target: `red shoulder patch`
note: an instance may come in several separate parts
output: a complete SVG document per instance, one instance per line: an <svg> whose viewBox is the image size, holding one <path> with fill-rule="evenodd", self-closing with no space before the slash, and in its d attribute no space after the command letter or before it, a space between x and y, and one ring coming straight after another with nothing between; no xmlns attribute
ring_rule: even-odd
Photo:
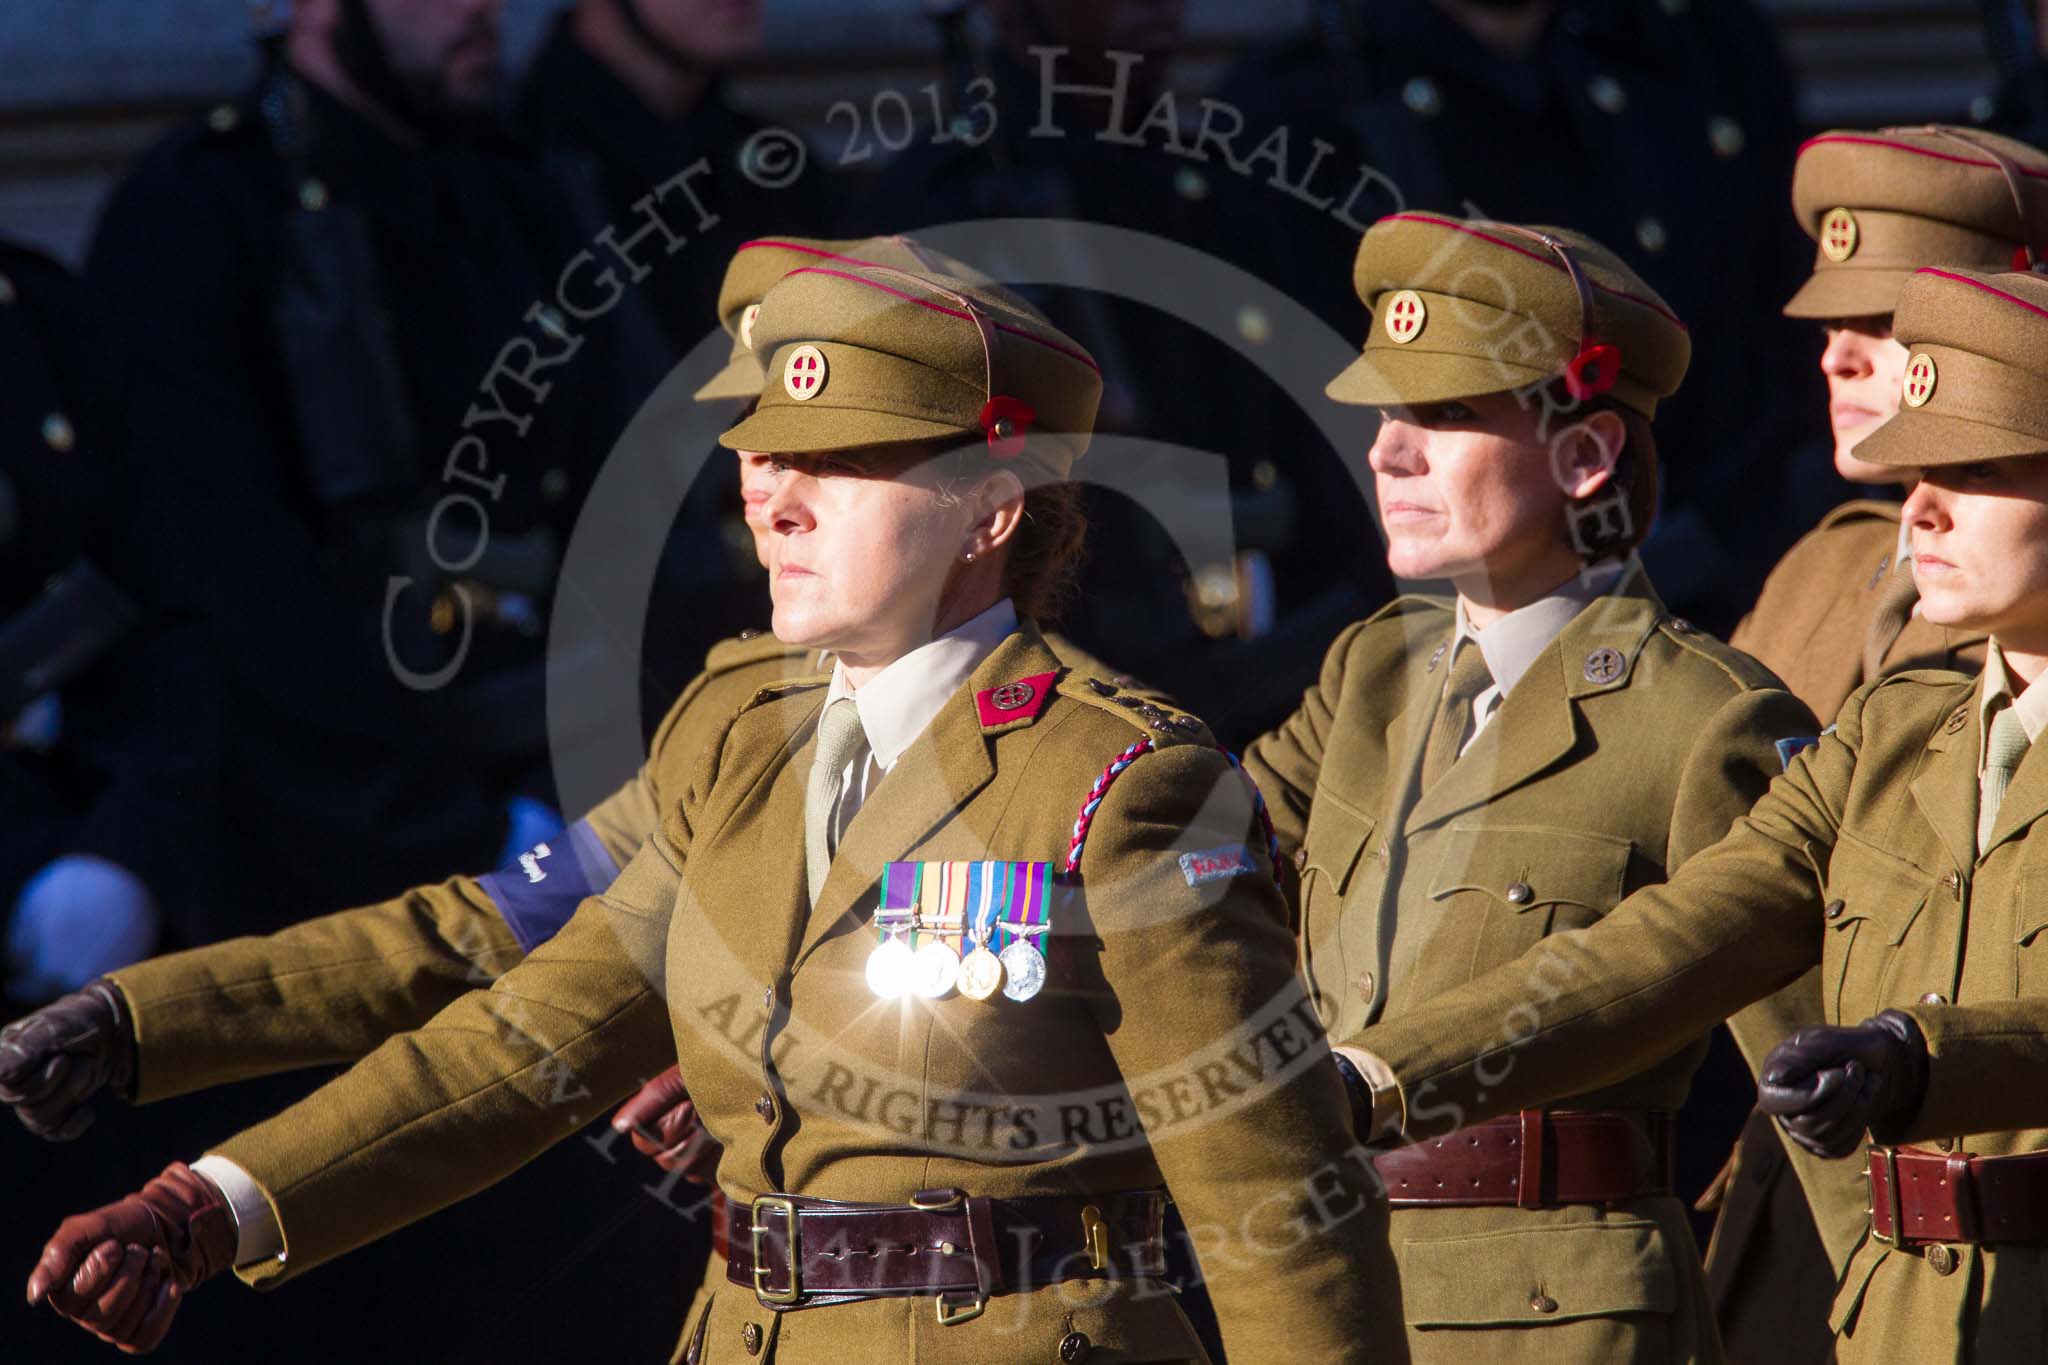
<svg viewBox="0 0 2048 1365"><path fill-rule="evenodd" d="M1053 694L1057 673L1048 672L1005 683L993 688L978 691L975 696L979 722L984 728L994 728L1034 719L1041 713Z"/></svg>

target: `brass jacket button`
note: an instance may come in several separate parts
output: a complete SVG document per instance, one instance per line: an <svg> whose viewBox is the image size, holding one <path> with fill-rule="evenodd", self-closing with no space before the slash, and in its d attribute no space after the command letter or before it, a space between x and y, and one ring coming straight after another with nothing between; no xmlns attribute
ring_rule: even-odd
<svg viewBox="0 0 2048 1365"><path fill-rule="evenodd" d="M754 1107L765 1123L773 1124L776 1111L774 1102L768 1094L763 1094L757 1098Z"/></svg>
<svg viewBox="0 0 2048 1365"><path fill-rule="evenodd" d="M1376 978L1372 971L1368 970L1360 973L1356 983L1359 992L1363 1000L1369 1003L1373 999L1376 985Z"/></svg>
<svg viewBox="0 0 2048 1365"><path fill-rule="evenodd" d="M1512 905L1523 905L1529 903L1533 896L1533 889L1525 882L1517 881L1508 885L1505 891L1506 898Z"/></svg>
<svg viewBox="0 0 2048 1365"><path fill-rule="evenodd" d="M1089 1358L1092 1350L1092 1343L1089 1337L1082 1332L1068 1332L1061 1340L1058 1347L1058 1356L1063 1365L1080 1365Z"/></svg>
<svg viewBox="0 0 2048 1365"><path fill-rule="evenodd" d="M1944 1005L1948 1003L1947 999L1940 993L1931 991L1921 995L1919 1003L1926 1005Z"/></svg>
<svg viewBox="0 0 2048 1365"><path fill-rule="evenodd" d="M1840 899L1835 899L1828 902L1824 909L1825 918L1831 921L1839 919L1845 909L1845 902Z"/></svg>
<svg viewBox="0 0 2048 1365"><path fill-rule="evenodd" d="M1929 1267L1939 1276L1947 1276L1956 1269L1958 1262L1957 1254L1949 1245L1937 1243L1928 1247L1925 1253L1925 1259Z"/></svg>
<svg viewBox="0 0 2048 1365"><path fill-rule="evenodd" d="M1308 860L1306 846L1297 848L1293 856L1293 864L1298 873L1305 870Z"/></svg>
<svg viewBox="0 0 2048 1365"><path fill-rule="evenodd" d="M748 1322L743 1326L741 1335L743 1347L748 1355L757 1355L762 1347L763 1333L758 1323Z"/></svg>
<svg viewBox="0 0 2048 1365"><path fill-rule="evenodd" d="M1559 1304L1554 1298L1542 1293L1536 1293L1530 1300L1530 1306L1533 1311L1545 1314L1553 1313L1558 1310Z"/></svg>

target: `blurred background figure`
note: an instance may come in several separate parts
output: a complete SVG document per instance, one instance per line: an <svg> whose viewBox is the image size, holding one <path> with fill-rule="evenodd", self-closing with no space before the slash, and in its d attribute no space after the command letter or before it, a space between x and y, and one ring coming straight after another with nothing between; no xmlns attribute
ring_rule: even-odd
<svg viewBox="0 0 2048 1365"><path fill-rule="evenodd" d="M1239 63L1220 95L1242 109L1252 130L1288 125L1297 145L1314 135L1334 147L1314 194L1335 197L1361 222L1407 208L1570 226L1614 245L1692 328L1700 363L1661 428L1668 475L1659 522L1643 554L1672 608L1723 634L1753 599L1767 567L1828 503L1823 468L1809 453L1824 437L1804 334L1775 314L1805 268L1806 245L1782 210L1798 135L1794 85L1772 28L1750 1L1629 3L1612 0L1315 0L1310 28ZM1330 212L1316 213L1255 183L1237 186L1233 240L1254 253L1255 267L1353 336L1365 323L1354 301L1309 288L1345 265L1358 233ZM1379 174L1348 202L1361 163Z"/></svg>
<svg viewBox="0 0 2048 1365"><path fill-rule="evenodd" d="M170 573L170 604L204 620L217 667L172 713L192 749L217 756L225 927L251 931L387 893L452 867L488 868L552 831L541 687L546 605L561 546L616 418L604 395L563 362L583 341L549 300L561 265L581 244L560 195L506 139L496 118L504 87L496 0L301 0L267 37L257 86L167 137L125 178L101 220L87 264L116 341L137 486L162 512L149 532Z"/></svg>
<svg viewBox="0 0 2048 1365"><path fill-rule="evenodd" d="M176 668L161 621L144 621L140 593L150 583L123 519L120 408L109 385L103 335L85 291L58 262L17 242L0 240L0 491L0 742L0 886L6 894L4 999L16 1006L38 1003L152 951L172 914L174 938L200 942L211 930L190 850L208 836L203 804L180 790L186 758L172 733L148 720L120 679L140 672L163 678Z"/></svg>
<svg viewBox="0 0 2048 1365"><path fill-rule="evenodd" d="M835 224L852 213L837 203L823 171L799 175L791 184L763 174L750 158L750 139L765 126L728 99L726 72L760 49L762 0L576 0L553 19L525 75L513 109L519 130L535 145L582 237L593 240L608 229L622 242L646 228L646 198L673 205L666 216L689 240L671 253L667 239L634 255L651 268L605 325L623 364L604 380L616 397L636 407L667 369L704 336L726 264L742 242L762 236L840 236ZM695 674L710 643L764 623L763 578L737 507L735 463L716 457L695 481L666 542L642 648L644 718L664 713L681 681Z"/></svg>
<svg viewBox="0 0 2048 1365"><path fill-rule="evenodd" d="M1336 630L1392 593L1358 482L1272 381L1214 337L1165 312L1119 298L1112 289L1129 265L1108 255L1067 262L1071 278L1102 282L1103 289L1029 290L1065 319L1104 364L1106 386L1098 429L1214 453L1228 461L1228 497L1207 507L1206 519L1233 532L1235 549L1209 562L1186 563L1156 517L1117 492L1089 487L1090 553L1070 634L1147 678L1173 677L1176 697L1234 745L1275 724L1290 711ZM1235 259L1212 214L1207 175L1160 145L1180 110L1167 80L1187 9L1181 0L970 0L927 6L938 27L953 117L946 135L915 143L884 170L866 231L894 231L983 218L1044 217L1126 228ZM1249 301L1237 320L1244 339L1257 343L1271 334L1272 318ZM974 263L998 279L1017 280L1013 263L983 258ZM1322 273L1318 287L1349 277L1345 268ZM1144 137L1133 134L1149 111L1158 122Z"/></svg>

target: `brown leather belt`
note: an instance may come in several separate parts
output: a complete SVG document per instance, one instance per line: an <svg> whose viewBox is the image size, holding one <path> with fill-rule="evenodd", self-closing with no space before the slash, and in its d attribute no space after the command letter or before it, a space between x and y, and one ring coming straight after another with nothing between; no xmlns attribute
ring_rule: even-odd
<svg viewBox="0 0 2048 1365"><path fill-rule="evenodd" d="M1873 1238L1902 1249L1925 1243L2002 1243L2048 1241L2048 1152L1991 1157L1903 1148L1872 1147L1869 1152L1870 1212Z"/></svg>
<svg viewBox="0 0 2048 1365"><path fill-rule="evenodd" d="M1672 1192L1672 1115L1654 1111L1522 1111L1515 1115L1472 1125L1449 1134L1376 1155L1374 1161L1392 1207L1483 1206L1551 1208L1572 1204L1598 1204Z"/></svg>
<svg viewBox="0 0 2048 1365"><path fill-rule="evenodd" d="M909 1206L847 1203L773 1194L732 1210L727 1279L754 1292L763 1305L778 1312L886 1296L937 1296L940 1323L960 1322L979 1314L988 1298L1076 1279L1157 1276L1165 1273L1164 1190L1146 1190L1095 1198L1070 1196L993 1199L946 1189L917 1192Z"/></svg>

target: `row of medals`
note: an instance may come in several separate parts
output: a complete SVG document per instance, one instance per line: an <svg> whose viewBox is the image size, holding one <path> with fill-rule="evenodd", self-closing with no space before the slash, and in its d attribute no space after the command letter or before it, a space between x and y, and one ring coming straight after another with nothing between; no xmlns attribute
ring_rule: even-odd
<svg viewBox="0 0 2048 1365"><path fill-rule="evenodd" d="M964 958L942 938L930 937L913 950L897 930L869 954L865 973L872 993L883 999L898 999L909 995L937 1000L956 990L974 1000L989 1000L999 991L1011 1000L1022 1002L1034 998L1044 986L1048 968L1043 954L1030 939L1047 931L1049 925L1007 926L1022 935L997 954L988 948L985 934Z"/></svg>

